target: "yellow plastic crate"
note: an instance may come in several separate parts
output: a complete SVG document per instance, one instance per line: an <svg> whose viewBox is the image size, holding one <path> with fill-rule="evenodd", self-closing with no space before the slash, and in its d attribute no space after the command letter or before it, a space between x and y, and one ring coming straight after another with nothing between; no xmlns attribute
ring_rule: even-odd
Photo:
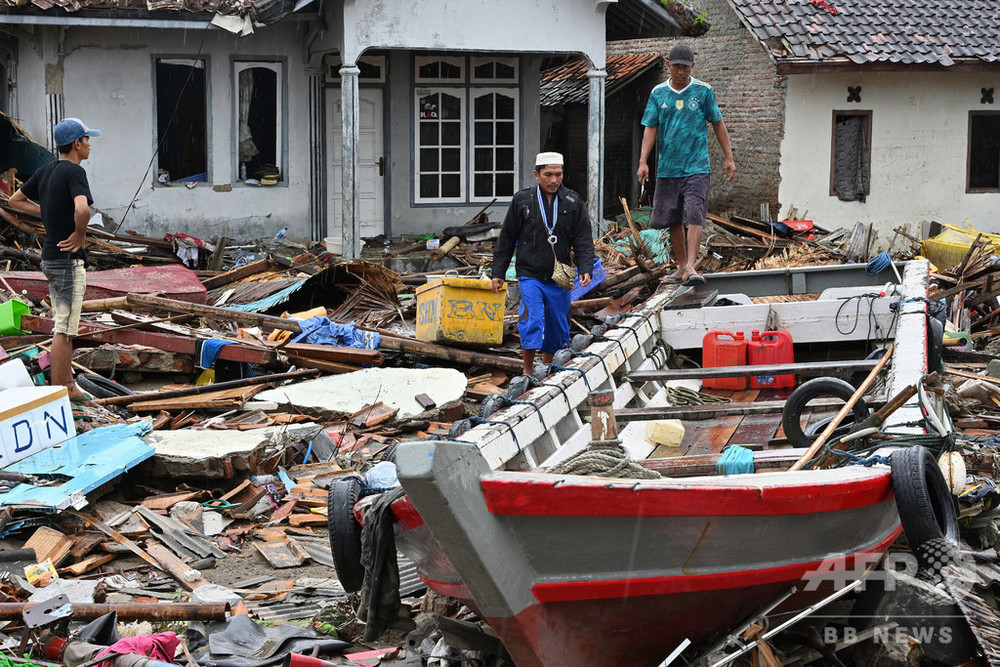
<svg viewBox="0 0 1000 667"><path fill-rule="evenodd" d="M966 229L947 223L940 234L921 241L921 254L942 270L946 269L961 263L967 254L972 244L980 233L972 229ZM986 249L995 252L1000 249L1000 234L982 233L982 240L991 245Z"/></svg>
<svg viewBox="0 0 1000 667"><path fill-rule="evenodd" d="M492 292L490 280L448 277L427 283L417 288L417 314L416 339L426 342L447 343L451 342L481 344L502 344L506 285L497 293Z"/></svg>

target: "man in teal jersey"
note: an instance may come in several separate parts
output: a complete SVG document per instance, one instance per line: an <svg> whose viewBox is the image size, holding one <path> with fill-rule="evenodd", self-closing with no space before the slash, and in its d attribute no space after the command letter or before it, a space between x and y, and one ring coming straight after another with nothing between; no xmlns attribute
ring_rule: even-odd
<svg viewBox="0 0 1000 667"><path fill-rule="evenodd" d="M671 245L677 264L677 271L664 282L697 285L706 283L704 277L695 271L695 264L702 237L702 229L706 218L710 179L710 170L706 122L711 124L725 156L724 171L727 181L731 181L736 172L728 133L711 86L691 76L694 60L693 50L688 45L676 45L668 55L669 80L652 89L641 123L645 126L638 172L640 183L649 179L648 159L654 145L658 148L657 178L650 227L658 229L669 228ZM688 227L685 235L685 221Z"/></svg>

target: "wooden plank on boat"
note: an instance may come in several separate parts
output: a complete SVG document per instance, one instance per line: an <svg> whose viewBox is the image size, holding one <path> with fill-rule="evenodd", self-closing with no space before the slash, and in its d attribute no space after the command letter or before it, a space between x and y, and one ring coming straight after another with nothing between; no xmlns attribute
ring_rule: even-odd
<svg viewBox="0 0 1000 667"><path fill-rule="evenodd" d="M785 404L784 400L769 401L722 403L666 407L624 408L616 410L616 420L620 422L657 420L658 419L681 419L694 421L734 415L757 415L781 413ZM826 410L837 410L844 404L842 400L828 398L810 401L807 407L807 411ZM865 398L870 408L879 404L872 399Z"/></svg>
<svg viewBox="0 0 1000 667"><path fill-rule="evenodd" d="M742 417L738 416L728 416L715 419L709 427L694 429L690 441L685 434L687 450L684 455L697 455L719 453L728 444L733 433L739 425Z"/></svg>
<svg viewBox="0 0 1000 667"><path fill-rule="evenodd" d="M676 295L668 302L664 306L664 310L699 308L703 307L714 301L718 294L718 290L698 291L691 288Z"/></svg>
<svg viewBox="0 0 1000 667"><path fill-rule="evenodd" d="M771 414L746 415L731 436L731 443L745 445L750 444L766 446L774 438L782 420L782 414Z"/></svg>
<svg viewBox="0 0 1000 667"><path fill-rule="evenodd" d="M716 472L716 464L720 458L720 454L691 455L666 458L648 459L638 462L642 467L657 471L667 477L684 477L689 476L712 475ZM785 469L795 462L807 450L804 448L789 449L754 452L754 466L756 472Z"/></svg>
<svg viewBox="0 0 1000 667"><path fill-rule="evenodd" d="M732 377L747 377L758 375L792 374L806 376L844 375L859 371L869 372L877 364L879 360L845 360L846 361L799 362L788 364L779 364L673 369L634 371L626 376L630 381L637 382Z"/></svg>

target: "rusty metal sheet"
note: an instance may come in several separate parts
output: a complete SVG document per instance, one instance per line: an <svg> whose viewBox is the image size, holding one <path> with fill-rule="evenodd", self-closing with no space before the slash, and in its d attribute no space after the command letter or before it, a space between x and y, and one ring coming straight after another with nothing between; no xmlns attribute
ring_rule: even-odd
<svg viewBox="0 0 1000 667"><path fill-rule="evenodd" d="M103 271L87 272L87 283L84 299L89 300L120 297L132 293L158 293L165 297L198 304L206 303L207 290L194 272L180 264L171 264L162 266L139 266ZM40 271L5 272L4 277L17 292L24 290L31 300L40 301L48 295L48 281Z"/></svg>

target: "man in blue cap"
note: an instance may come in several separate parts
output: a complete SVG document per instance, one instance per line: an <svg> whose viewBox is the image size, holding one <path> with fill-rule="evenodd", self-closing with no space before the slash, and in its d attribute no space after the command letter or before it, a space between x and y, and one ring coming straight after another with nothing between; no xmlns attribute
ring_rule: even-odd
<svg viewBox="0 0 1000 667"><path fill-rule="evenodd" d="M90 137L100 136L100 131L89 128L78 118L65 118L55 126L53 134L60 158L38 169L9 199L10 208L42 218L46 233L42 251L42 270L49 282L49 293L54 313L53 341L50 352L50 383L54 385L66 386L70 398L79 400L89 398L75 383L72 372L72 338L77 335L86 284L86 231L90 216L90 206L93 202L86 173L80 163L90 157Z"/></svg>
<svg viewBox="0 0 1000 667"><path fill-rule="evenodd" d="M677 271L665 279L666 284L705 285L705 278L695 270L695 266L707 212L710 178L707 124L711 125L725 157L723 171L727 181L732 181L736 171L728 133L711 86L691 76L695 54L689 45L678 44L668 54L669 79L651 91L641 123L644 127L640 159L637 175L641 183L649 178L648 160L655 144L658 150L656 181L650 227L656 229L669 228L671 246L677 263Z"/></svg>

